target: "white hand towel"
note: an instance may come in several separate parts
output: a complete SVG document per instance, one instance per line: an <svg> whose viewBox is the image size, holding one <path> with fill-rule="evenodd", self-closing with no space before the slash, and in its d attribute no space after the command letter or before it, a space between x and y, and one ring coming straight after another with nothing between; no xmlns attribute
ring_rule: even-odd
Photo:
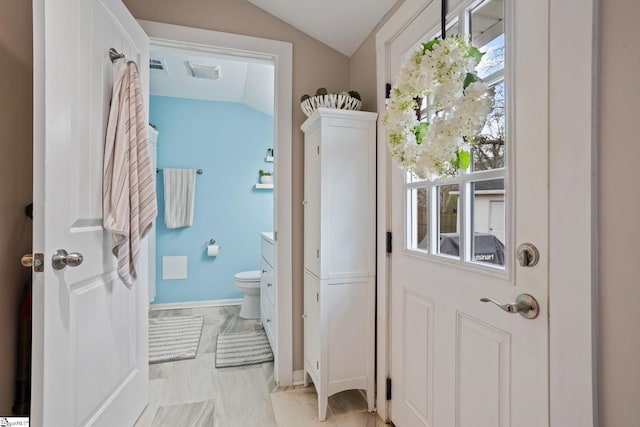
<svg viewBox="0 0 640 427"><path fill-rule="evenodd" d="M193 169L176 169L164 168L164 191L165 213L165 226L169 229L192 226L193 222L195 198L195 185L196 171Z"/></svg>

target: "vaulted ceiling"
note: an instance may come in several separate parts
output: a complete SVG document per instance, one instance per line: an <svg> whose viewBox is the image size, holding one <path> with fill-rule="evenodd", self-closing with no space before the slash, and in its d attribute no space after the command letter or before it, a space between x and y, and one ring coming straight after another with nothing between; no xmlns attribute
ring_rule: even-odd
<svg viewBox="0 0 640 427"><path fill-rule="evenodd" d="M192 51L161 46L151 46L151 61L159 61L160 70L152 67L150 91L152 95L166 96L224 102L241 103L269 115L274 116L274 64L269 61L198 51ZM353 54L384 16L399 0L247 0L253 4L349 57ZM188 63L206 66L219 67L221 77L216 80L198 78L193 76Z"/></svg>
<svg viewBox="0 0 640 427"><path fill-rule="evenodd" d="M305 33L349 57L353 54L384 16L394 5L399 0L248 0L248 1Z"/></svg>
<svg viewBox="0 0 640 427"><path fill-rule="evenodd" d="M155 95L223 102L241 103L271 116L274 114L274 66L272 62L263 60L199 51L192 51L160 46L151 46L150 57L152 61L159 61L164 70L159 70L152 67L150 71L150 95ZM213 80L194 77L188 63L211 67L219 67L219 79Z"/></svg>

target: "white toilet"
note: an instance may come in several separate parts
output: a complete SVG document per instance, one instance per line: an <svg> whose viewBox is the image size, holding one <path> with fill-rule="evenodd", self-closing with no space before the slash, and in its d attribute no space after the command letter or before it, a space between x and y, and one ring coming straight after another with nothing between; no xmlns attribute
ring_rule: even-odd
<svg viewBox="0 0 640 427"><path fill-rule="evenodd" d="M240 272L235 275L235 288L244 295L239 315L243 318L248 319L257 319L261 317L260 308L260 282L261 274L260 270L256 270L252 271L248 271Z"/></svg>

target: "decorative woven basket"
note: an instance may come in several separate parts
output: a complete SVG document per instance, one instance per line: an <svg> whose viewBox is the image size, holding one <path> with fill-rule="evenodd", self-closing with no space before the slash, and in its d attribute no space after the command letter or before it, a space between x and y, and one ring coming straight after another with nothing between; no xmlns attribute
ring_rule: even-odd
<svg viewBox="0 0 640 427"><path fill-rule="evenodd" d="M305 100L301 104L301 108L308 118L317 108L321 107L341 109L352 110L359 110L362 104L361 101L356 98L347 95L333 94L329 94L325 95L320 95L311 97Z"/></svg>

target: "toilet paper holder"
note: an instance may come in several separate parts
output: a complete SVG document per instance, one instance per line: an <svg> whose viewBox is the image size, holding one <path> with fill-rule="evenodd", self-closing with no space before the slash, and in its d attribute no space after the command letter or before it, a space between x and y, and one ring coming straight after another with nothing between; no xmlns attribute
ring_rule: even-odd
<svg viewBox="0 0 640 427"><path fill-rule="evenodd" d="M217 257L219 254L220 246L215 244L216 243L215 239L210 239L204 243L204 250L208 257Z"/></svg>

